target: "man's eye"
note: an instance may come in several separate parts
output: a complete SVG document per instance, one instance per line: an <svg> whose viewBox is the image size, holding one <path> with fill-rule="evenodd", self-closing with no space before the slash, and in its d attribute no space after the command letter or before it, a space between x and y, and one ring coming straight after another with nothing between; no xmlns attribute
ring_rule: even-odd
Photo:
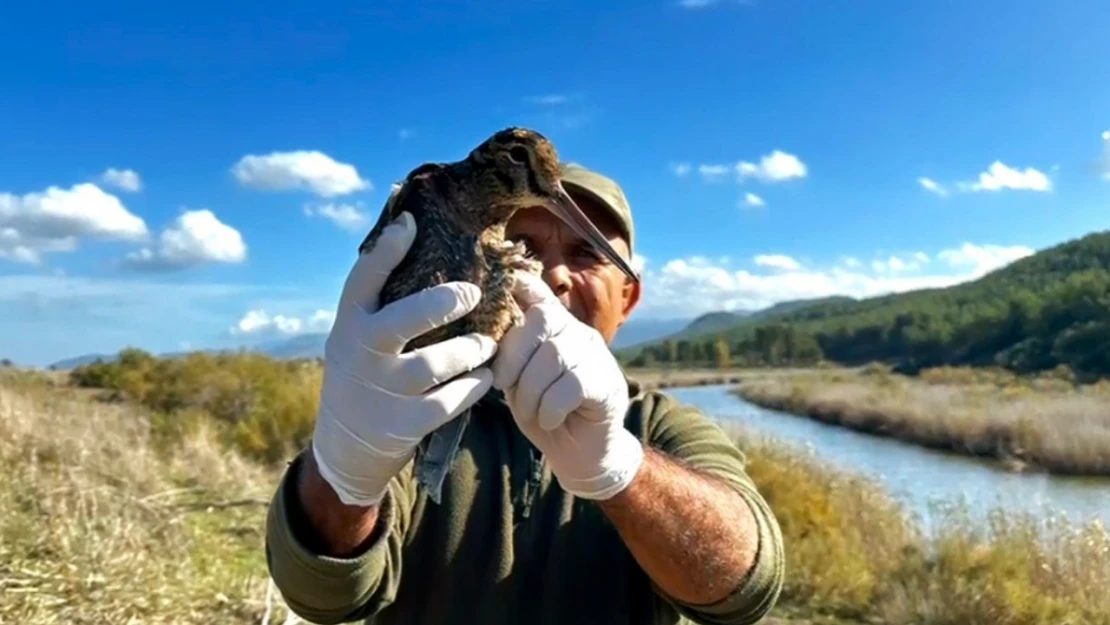
<svg viewBox="0 0 1110 625"><path fill-rule="evenodd" d="M578 255L592 261L601 261L604 259L592 246L586 245L578 246Z"/></svg>

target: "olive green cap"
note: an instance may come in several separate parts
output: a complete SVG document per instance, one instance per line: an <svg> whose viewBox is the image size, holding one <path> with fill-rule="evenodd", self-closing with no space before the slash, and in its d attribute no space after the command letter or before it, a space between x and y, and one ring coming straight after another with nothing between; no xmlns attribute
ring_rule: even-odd
<svg viewBox="0 0 1110 625"><path fill-rule="evenodd" d="M567 187L568 192L578 192L587 194L593 198L615 218L626 240L631 254L633 247L634 228L631 207L621 187L612 179L576 163L560 163L563 184Z"/></svg>

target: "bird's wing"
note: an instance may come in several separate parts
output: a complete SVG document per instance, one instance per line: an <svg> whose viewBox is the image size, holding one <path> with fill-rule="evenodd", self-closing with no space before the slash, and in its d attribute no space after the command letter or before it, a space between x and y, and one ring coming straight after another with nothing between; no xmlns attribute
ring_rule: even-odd
<svg viewBox="0 0 1110 625"><path fill-rule="evenodd" d="M378 219L359 246L359 254L363 253L372 247L384 228L394 221L401 212L406 209L412 210L413 202L410 196L413 189L412 181L417 178L442 169L443 165L435 163L425 163L413 169L392 191L380 213Z"/></svg>

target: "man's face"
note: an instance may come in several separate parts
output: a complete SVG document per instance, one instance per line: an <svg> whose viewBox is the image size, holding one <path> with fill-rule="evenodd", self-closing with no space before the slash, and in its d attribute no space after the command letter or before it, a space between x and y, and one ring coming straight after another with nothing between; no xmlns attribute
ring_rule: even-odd
<svg viewBox="0 0 1110 625"><path fill-rule="evenodd" d="M543 278L555 294L576 318L598 330L608 344L639 301L641 292L640 283L629 280L618 267L611 263L557 217L542 206L519 210L506 228L506 238L526 244L531 257L541 261L544 266ZM623 257L630 260L628 246L614 220L589 198L572 192L574 200Z"/></svg>

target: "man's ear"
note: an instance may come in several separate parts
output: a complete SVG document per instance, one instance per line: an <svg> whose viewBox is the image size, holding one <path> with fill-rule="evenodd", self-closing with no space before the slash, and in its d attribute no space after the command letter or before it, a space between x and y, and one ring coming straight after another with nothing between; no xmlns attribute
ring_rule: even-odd
<svg viewBox="0 0 1110 625"><path fill-rule="evenodd" d="M622 326L627 320L639 302L642 294L642 281L634 281L626 277L622 289L622 316L618 328Z"/></svg>

